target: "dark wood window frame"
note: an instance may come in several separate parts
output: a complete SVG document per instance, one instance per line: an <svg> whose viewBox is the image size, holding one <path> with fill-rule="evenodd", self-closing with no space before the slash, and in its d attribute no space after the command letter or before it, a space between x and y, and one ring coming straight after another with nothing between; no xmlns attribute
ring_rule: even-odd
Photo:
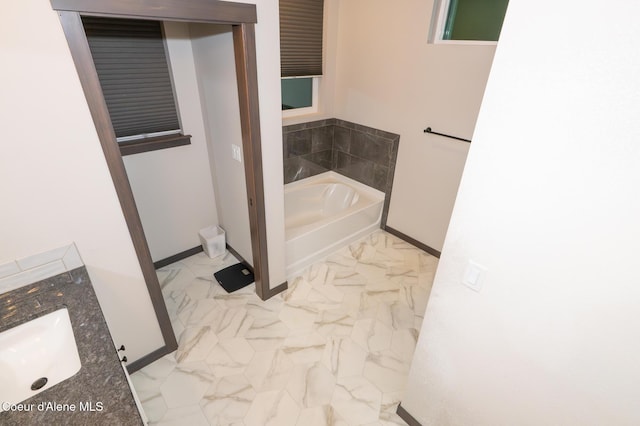
<svg viewBox="0 0 640 426"><path fill-rule="evenodd" d="M134 246L164 340L165 346L128 365L128 371L134 372L176 349L177 343L163 298L135 202L115 135L81 21L82 15L141 19L164 20L232 25L240 111L252 250L256 292L261 299L266 300L287 288L287 281L270 289L269 277L260 128L255 39L256 5L210 0L141 0L134 2L123 0L99 0L88 2L84 0L51 0L52 6L58 13L85 95Z"/></svg>
<svg viewBox="0 0 640 426"><path fill-rule="evenodd" d="M122 157L123 156L147 152L164 149L187 145L191 145L191 135L176 134L172 135L151 137L135 140L123 142L119 142L119 146Z"/></svg>

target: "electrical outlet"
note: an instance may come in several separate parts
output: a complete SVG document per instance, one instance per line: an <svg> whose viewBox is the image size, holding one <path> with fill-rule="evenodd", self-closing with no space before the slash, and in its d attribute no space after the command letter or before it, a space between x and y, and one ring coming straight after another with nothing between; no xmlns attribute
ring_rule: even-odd
<svg viewBox="0 0 640 426"><path fill-rule="evenodd" d="M232 149L232 158L237 161L240 162L242 162L241 152L241 148L237 145L233 144L231 145Z"/></svg>
<svg viewBox="0 0 640 426"><path fill-rule="evenodd" d="M487 268L471 260L469 260L463 279L462 283L473 290L477 292L481 290L483 282L484 277L487 271Z"/></svg>

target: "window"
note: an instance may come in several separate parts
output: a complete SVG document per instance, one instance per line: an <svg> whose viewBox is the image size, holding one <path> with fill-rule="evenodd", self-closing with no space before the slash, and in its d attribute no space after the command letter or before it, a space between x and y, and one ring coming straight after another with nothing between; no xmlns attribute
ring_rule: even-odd
<svg viewBox="0 0 640 426"><path fill-rule="evenodd" d="M281 79L282 113L284 117L313 113L318 111L318 90L320 77L290 77Z"/></svg>
<svg viewBox="0 0 640 426"><path fill-rule="evenodd" d="M307 78L283 78L281 83L282 91L282 109L285 110L300 108L311 107L313 104L313 80L312 76Z"/></svg>
<svg viewBox="0 0 640 426"><path fill-rule="evenodd" d="M122 155L125 155L188 144L190 137L182 135L163 37L161 23L157 21L84 17L82 19L90 49L116 136Z"/></svg>
<svg viewBox="0 0 640 426"><path fill-rule="evenodd" d="M317 101L318 87L322 70L323 19L324 5L323 0L280 0L280 28L282 103L283 116L297 115L317 111Z"/></svg>
<svg viewBox="0 0 640 426"><path fill-rule="evenodd" d="M434 13L435 23L432 27L431 41L440 42L454 41L458 43L462 42L477 43L497 42L502 26L507 6L509 0L442 0L435 5Z"/></svg>

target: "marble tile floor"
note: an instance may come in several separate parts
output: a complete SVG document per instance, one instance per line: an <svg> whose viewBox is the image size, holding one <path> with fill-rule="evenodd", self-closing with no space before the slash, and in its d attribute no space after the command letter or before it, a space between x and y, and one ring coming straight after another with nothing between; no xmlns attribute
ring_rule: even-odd
<svg viewBox="0 0 640 426"><path fill-rule="evenodd" d="M255 294L254 284L229 295L214 281L213 272L238 262L230 253L211 260L203 252L157 271L180 349L133 374L132 380L150 423L154 425L242 425L246 426L405 425L404 421L394 413L402 397L438 259L387 233L380 230L315 264L290 281L288 290L266 301L261 301Z"/></svg>

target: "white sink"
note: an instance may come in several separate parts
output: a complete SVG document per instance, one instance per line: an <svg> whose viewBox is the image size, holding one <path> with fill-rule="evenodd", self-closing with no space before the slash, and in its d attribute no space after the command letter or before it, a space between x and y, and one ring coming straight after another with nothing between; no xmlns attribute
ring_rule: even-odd
<svg viewBox="0 0 640 426"><path fill-rule="evenodd" d="M53 312L17 326L0 333L0 401L11 404L17 404L75 375L82 368L68 312L66 307ZM7 404L0 404L0 412L4 411L3 406L8 409Z"/></svg>

